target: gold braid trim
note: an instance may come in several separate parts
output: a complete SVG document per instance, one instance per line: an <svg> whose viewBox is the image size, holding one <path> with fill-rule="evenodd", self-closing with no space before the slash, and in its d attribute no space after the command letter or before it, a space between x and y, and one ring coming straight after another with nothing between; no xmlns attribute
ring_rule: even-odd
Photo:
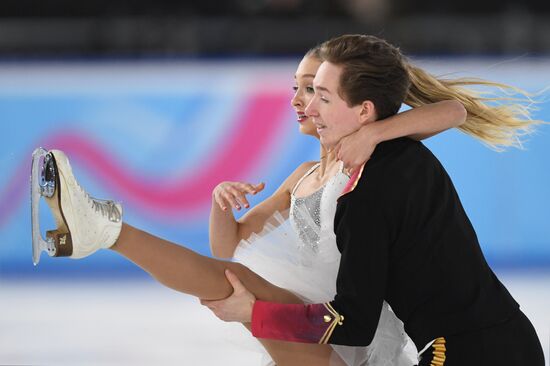
<svg viewBox="0 0 550 366"><path fill-rule="evenodd" d="M332 316L332 318L328 315L323 316L326 323L332 322L331 323L320 340L318 344L327 344L333 332L337 325L342 325L344 320L344 316L340 315L332 306L329 302L322 305L324 305L327 310Z"/></svg>
<svg viewBox="0 0 550 366"><path fill-rule="evenodd" d="M444 366L444 365L446 358L446 349L445 345L446 341L444 337L440 337L435 340L432 344L433 350L433 357L430 366Z"/></svg>

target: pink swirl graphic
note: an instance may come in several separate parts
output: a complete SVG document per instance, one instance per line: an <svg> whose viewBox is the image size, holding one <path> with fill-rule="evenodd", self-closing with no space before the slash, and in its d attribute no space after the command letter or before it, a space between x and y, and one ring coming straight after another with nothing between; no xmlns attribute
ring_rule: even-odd
<svg viewBox="0 0 550 366"><path fill-rule="evenodd" d="M289 97L286 93L255 93L245 102L242 110L232 125L232 134L225 138L215 152L216 156L207 156L206 163L187 177L177 180L165 180L161 177L150 177L145 170L139 174L129 171L104 148L77 132L64 131L42 141L36 146L42 146L48 149L57 149L64 150L72 161L82 165L104 186L113 192L118 199L152 215L162 215L165 220L171 216L192 213L210 203L212 189L220 182L226 180L238 180L246 176L259 167L263 160L270 153L284 123L283 119L287 110ZM20 202L29 191L27 183L30 170L30 162L24 162L0 194L0 227L4 224Z"/></svg>

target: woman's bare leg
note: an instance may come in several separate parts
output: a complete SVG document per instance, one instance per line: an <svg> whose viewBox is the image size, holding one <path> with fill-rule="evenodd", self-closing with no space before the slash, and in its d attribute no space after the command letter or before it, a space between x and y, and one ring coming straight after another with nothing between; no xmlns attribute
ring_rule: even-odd
<svg viewBox="0 0 550 366"><path fill-rule="evenodd" d="M224 271L229 268L236 273L246 286L259 298L271 301L291 303L301 303L298 297L287 291L272 285L240 264L206 257L184 247L170 242L133 227L127 224L123 224L119 238L111 248L139 266L161 283L175 290L189 294L205 300L213 300L226 298L233 292L232 287L225 277Z"/></svg>
<svg viewBox="0 0 550 366"><path fill-rule="evenodd" d="M209 300L225 298L232 293L232 288L225 276L225 269L230 268L259 299L288 303L300 302L296 296L269 283L240 264L221 261L202 256L188 249L158 238L121 222L122 214L122 206L116 202L96 199L89 195L78 183L73 173L68 159L62 151L53 150L44 155L33 156L33 164L43 158L44 179L55 188L52 194L44 197L50 208L56 222L56 229L48 232L55 255L69 256L76 259L85 257L102 248L111 248L135 263L163 284L176 290ZM265 347L279 365L329 365L332 352L329 346L323 345L319 346L276 342L264 342ZM40 192L38 177L33 173L33 192Z"/></svg>
<svg viewBox="0 0 550 366"><path fill-rule="evenodd" d="M204 299L212 300L225 298L232 294L233 289L225 276L225 269L229 269L235 273L246 287L259 299L269 301L284 303L303 303L300 299L290 292L274 285L259 276L241 264L219 260L201 255L181 246L159 238L124 223L120 235L116 243L110 248L133 262L148 273L159 282L172 289ZM330 346L326 345L308 344L265 340L260 340L277 365L342 365L343 363Z"/></svg>

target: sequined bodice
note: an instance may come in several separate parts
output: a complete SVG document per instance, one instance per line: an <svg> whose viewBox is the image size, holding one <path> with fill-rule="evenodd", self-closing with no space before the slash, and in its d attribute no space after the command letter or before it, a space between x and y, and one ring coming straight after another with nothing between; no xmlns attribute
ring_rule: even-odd
<svg viewBox="0 0 550 366"><path fill-rule="evenodd" d="M304 197L295 197L294 192L303 180L306 177L318 168L319 164L315 164L299 181L293 191L291 197L290 214L289 212L290 221L297 233L303 245L309 247L315 251L319 251L320 238L323 233L333 234L333 223L336 207L337 199L348 180L348 177L340 171L324 185L316 191L309 195Z"/></svg>
<svg viewBox="0 0 550 366"><path fill-rule="evenodd" d="M290 217L293 225L297 231L303 244L309 244L315 251L319 243L321 224L320 210L321 208L321 198L324 190L324 186L312 194L305 197L293 197L291 204ZM299 213L304 212L304 208L309 214L309 216Z"/></svg>

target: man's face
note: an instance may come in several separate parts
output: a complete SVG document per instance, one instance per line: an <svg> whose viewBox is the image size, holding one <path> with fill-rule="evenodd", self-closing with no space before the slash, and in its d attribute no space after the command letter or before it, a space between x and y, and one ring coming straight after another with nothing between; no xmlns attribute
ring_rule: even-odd
<svg viewBox="0 0 550 366"><path fill-rule="evenodd" d="M338 93L340 77L342 70L341 66L335 65L325 61L321 64L313 81L313 85L315 93L305 110L306 115L312 117L322 144L327 148L332 148L344 137L358 130L362 125L359 118L360 117L361 105L349 107L346 101L342 99Z"/></svg>

